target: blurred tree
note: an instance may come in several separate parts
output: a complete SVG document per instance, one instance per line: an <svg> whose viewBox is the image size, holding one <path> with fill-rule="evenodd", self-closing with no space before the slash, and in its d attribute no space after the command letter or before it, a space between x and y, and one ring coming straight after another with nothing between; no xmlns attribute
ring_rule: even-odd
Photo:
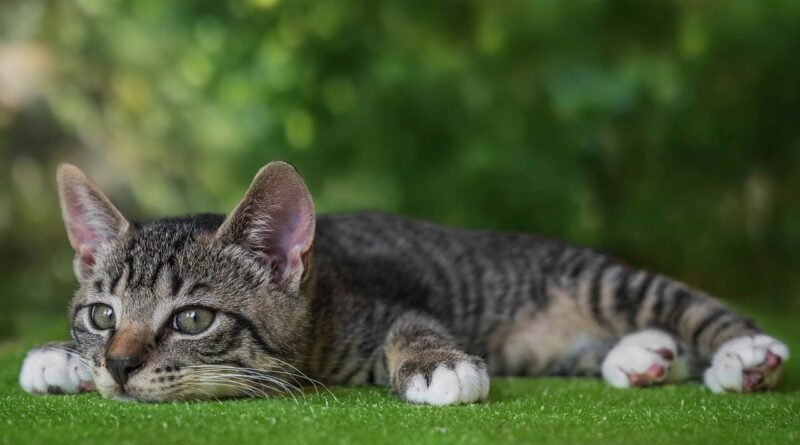
<svg viewBox="0 0 800 445"><path fill-rule="evenodd" d="M800 307L800 140L800 3L794 1L658 2L613 1L519 2L472 1L408 2L237 0L219 1L105 0L7 0L0 7L0 243L0 289L13 310L0 312L0 334L13 334L12 322L27 312L63 311L72 285L69 248L61 226L53 180L55 165L65 160L82 166L132 218L232 208L259 166L279 157L295 163L305 175L321 211L377 208L460 226L537 232L603 248L635 264L674 275L726 298Z"/></svg>

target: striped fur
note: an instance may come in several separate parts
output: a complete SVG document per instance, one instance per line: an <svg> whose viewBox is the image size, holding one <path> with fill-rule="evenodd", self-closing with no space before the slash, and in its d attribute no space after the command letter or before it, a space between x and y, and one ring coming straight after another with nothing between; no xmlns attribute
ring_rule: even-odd
<svg viewBox="0 0 800 445"><path fill-rule="evenodd" d="M250 233L247 220L226 221L220 214L167 219L126 226L124 233L87 252L76 248L76 270L80 285L71 305L73 348L90 363L95 386L105 395L138 400L166 400L272 394L312 381L346 385L387 384L402 398L418 374L430 383L439 368L455 370L459 363L469 363L469 371L502 375L599 375L603 358L621 337L644 329L655 328L674 336L695 377L708 365L715 351L729 339L761 333L753 323L714 299L671 278L636 269L597 251L531 235L461 230L374 212L316 216L312 249L276 269L278 244L266 246L257 255L251 250L267 237L275 243L272 208L289 209L289 203L274 202L259 215L257 196L296 196L279 190L251 190L232 218L257 218ZM112 339L127 329L149 332L144 344L146 361L125 386L115 383L105 369L105 353ZM212 330L193 337L177 333L168 326L170 313L187 306L204 306L217 312ZM116 330L98 332L89 321L89 308L98 301L112 306L120 319ZM94 185L75 173L65 187L88 187L74 196L100 196L82 206L110 205ZM294 181L292 193L303 193L302 181L284 163L272 168ZM218 234L227 226L242 232L246 243ZM100 209L100 215L117 215L113 209ZM272 187L281 187L281 181L264 179ZM192 371L216 367L217 374ZM276 279L277 269L288 281ZM282 214L279 218L304 217Z"/></svg>

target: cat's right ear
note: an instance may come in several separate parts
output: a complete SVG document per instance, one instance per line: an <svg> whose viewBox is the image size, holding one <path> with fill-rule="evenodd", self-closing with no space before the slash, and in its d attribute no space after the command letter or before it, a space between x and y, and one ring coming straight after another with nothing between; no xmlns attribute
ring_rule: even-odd
<svg viewBox="0 0 800 445"><path fill-rule="evenodd" d="M58 167L57 174L58 190L62 215L66 228L70 244L76 253L75 257L74 266L76 276L80 281L91 275L98 253L106 246L112 243L128 230L129 223L100 190L81 170L71 164L62 164Z"/></svg>
<svg viewBox="0 0 800 445"><path fill-rule="evenodd" d="M295 168L288 163L277 161L269 164L261 169L255 177L245 196L228 217L218 230L217 237L225 243L239 245L272 270L271 280L280 287L286 289L296 289L309 270L309 255L313 242L315 223L315 213L311 196L303 180Z"/></svg>

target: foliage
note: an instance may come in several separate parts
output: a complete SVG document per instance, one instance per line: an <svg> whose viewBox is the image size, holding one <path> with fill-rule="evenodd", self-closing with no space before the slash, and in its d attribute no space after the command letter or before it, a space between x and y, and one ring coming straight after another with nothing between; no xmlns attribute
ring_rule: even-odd
<svg viewBox="0 0 800 445"><path fill-rule="evenodd" d="M279 157L295 163L307 179L320 211L378 208L454 225L537 232L603 248L637 265L668 273L731 299L765 301L796 310L800 304L800 131L796 121L800 115L800 2L786 0L762 2L511 1L372 2L352 0L239 0L213 1L112 0L7 0L0 7L0 289L12 311L0 311L0 335L13 335L22 312L63 311L72 284L69 248L61 225L53 181L55 165L65 160L80 165L134 218L232 208L260 165Z"/></svg>

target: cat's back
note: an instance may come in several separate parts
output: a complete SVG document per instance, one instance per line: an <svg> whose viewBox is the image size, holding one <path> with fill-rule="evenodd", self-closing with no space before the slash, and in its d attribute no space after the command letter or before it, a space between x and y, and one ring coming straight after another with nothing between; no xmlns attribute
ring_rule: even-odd
<svg viewBox="0 0 800 445"><path fill-rule="evenodd" d="M358 212L346 214L318 215L314 250L315 264L326 285L395 301L401 300L406 303L428 309L437 301L444 302L439 296L473 295L477 298L491 296L484 294L512 283L527 287L540 276L553 255L562 251L557 242L533 235L508 233L483 230L464 230L381 212Z"/></svg>
<svg viewBox="0 0 800 445"><path fill-rule="evenodd" d="M531 234L511 233L487 230L471 230L451 227L379 211L361 211L351 213L318 215L315 239L315 247L316 251L333 249L337 254L352 255L404 256L409 259L416 256L439 257L433 251L439 252L453 260L457 260L459 255L476 254L483 256L512 255L516 252L546 249L558 242Z"/></svg>

